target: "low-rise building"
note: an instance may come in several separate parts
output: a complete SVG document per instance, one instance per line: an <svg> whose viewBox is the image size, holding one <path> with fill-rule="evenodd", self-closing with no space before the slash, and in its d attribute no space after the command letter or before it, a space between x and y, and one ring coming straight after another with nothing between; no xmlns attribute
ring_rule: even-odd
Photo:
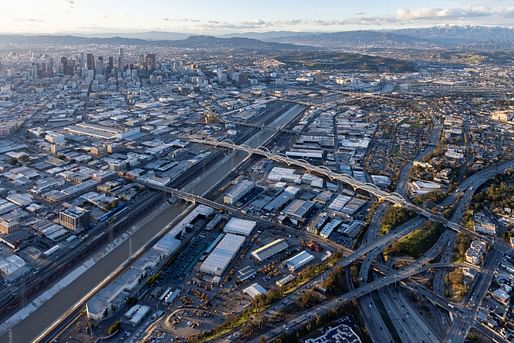
<svg viewBox="0 0 514 343"><path fill-rule="evenodd" d="M11 255L7 257L0 258L0 274L8 281L13 281L22 276L26 274L30 270L25 261L20 257L16 255Z"/></svg>
<svg viewBox="0 0 514 343"><path fill-rule="evenodd" d="M496 225L492 222L488 216L486 216L483 212L479 212L474 215L474 228L476 232L480 233L494 236L496 233Z"/></svg>
<svg viewBox="0 0 514 343"><path fill-rule="evenodd" d="M245 237L239 235L227 233L221 240L214 249L200 266L200 271L209 274L216 276L221 276L237 253L245 241Z"/></svg>
<svg viewBox="0 0 514 343"><path fill-rule="evenodd" d="M251 255L260 262L261 262L287 249L289 244L283 239L277 239L253 251Z"/></svg>
<svg viewBox="0 0 514 343"><path fill-rule="evenodd" d="M299 270L303 267L309 263L314 260L314 256L304 250L300 253L296 255L285 261L285 266L292 272L294 272Z"/></svg>
<svg viewBox="0 0 514 343"><path fill-rule="evenodd" d="M150 311L150 307L145 305L140 305L138 304L133 306L124 314L122 319L124 324L134 327L138 326L144 319L148 314Z"/></svg>
<svg viewBox="0 0 514 343"><path fill-rule="evenodd" d="M89 221L89 211L83 208L77 206L73 206L62 210L59 214L59 224L71 230L76 231L80 231L85 228Z"/></svg>
<svg viewBox="0 0 514 343"><path fill-rule="evenodd" d="M232 217L226 224L224 227L223 231L227 233L235 234L244 236L248 236L252 233L256 226L256 222L255 221L247 220L239 218Z"/></svg>
<svg viewBox="0 0 514 343"><path fill-rule="evenodd" d="M266 294L267 290L259 284L257 283L255 283L250 286L244 289L243 292L243 293L248 295L253 299L254 299L258 296Z"/></svg>
<svg viewBox="0 0 514 343"><path fill-rule="evenodd" d="M229 205L233 205L235 204L249 193L254 188L254 184L252 181L248 180L242 180L242 181L233 186L225 195L224 198L224 203Z"/></svg>

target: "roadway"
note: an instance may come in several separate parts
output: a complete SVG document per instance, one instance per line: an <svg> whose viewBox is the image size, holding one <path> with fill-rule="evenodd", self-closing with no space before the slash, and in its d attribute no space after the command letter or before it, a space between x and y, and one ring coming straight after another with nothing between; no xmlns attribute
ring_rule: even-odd
<svg viewBox="0 0 514 343"><path fill-rule="evenodd" d="M514 161L509 161L496 166L484 169L470 176L462 182L460 184L458 188L450 196L443 200L442 204L447 205L456 200L456 195L460 193L460 198L450 219L454 222L461 222L463 216L470 204L476 191L484 184L493 177L504 172L507 169L514 167ZM445 272L441 270L436 272L433 282L433 288L435 292L441 295L444 295L445 287ZM441 257L441 261L448 262L453 258L454 247L456 240L456 233L450 232L448 240L449 240L448 247Z"/></svg>
<svg viewBox="0 0 514 343"><path fill-rule="evenodd" d="M395 271L385 277L379 278L320 305L312 307L300 313L284 324L276 327L268 331L263 335L266 340L270 341L282 335L286 331L293 331L299 329L301 325L310 319L316 317L321 317L328 314L331 310L374 291L401 281L417 274L422 273L438 268L458 268L464 266L460 264L444 263L435 263L422 266L409 266ZM275 305L266 310L266 315L271 316L278 310ZM291 301L287 301L282 308L292 303ZM256 339L251 342L258 342Z"/></svg>
<svg viewBox="0 0 514 343"><path fill-rule="evenodd" d="M210 139L187 137L182 136L179 138L196 143L209 145L221 148L244 151L250 154L256 154L277 162L302 168L310 172L328 177L332 181L338 181L349 185L356 190L360 189L375 196L379 199L388 201L392 203L414 211L432 221L440 223L457 232L461 232L488 242L492 241L489 237L479 234L465 227L446 218L440 214L434 214L433 212L415 205L408 201L401 195L395 192L391 193L382 190L372 183L364 183L356 180L349 175L336 173L324 166L315 166L304 160L298 160L274 153L263 147L256 148L245 145L239 145L226 141L217 141ZM514 161L510 161L514 166Z"/></svg>
<svg viewBox="0 0 514 343"><path fill-rule="evenodd" d="M433 343L438 342L437 337L433 331L410 305L401 293L395 287L385 287L380 293L384 293L388 296L381 298L389 318L393 323L402 342L414 342Z"/></svg>
<svg viewBox="0 0 514 343"><path fill-rule="evenodd" d="M359 306L361 315L366 328L373 342L395 342L380 314L379 309L373 298L373 293L359 298ZM389 203L383 202L377 206L372 217L364 238L361 245L366 245L377 238L381 225L382 219L389 207ZM361 285L368 282L370 267L373 262L382 251L379 249L374 249L368 254L359 271L359 278ZM354 286L352 280L349 283L352 290Z"/></svg>
<svg viewBox="0 0 514 343"><path fill-rule="evenodd" d="M143 247L165 227L182 213L185 208L184 202L173 205L166 204L162 212L153 214L150 220L145 219L143 224L126 240L109 252L101 252L106 255L97 260L93 266L67 286L56 294L48 301L42 304L33 312L12 326L11 330L6 330L1 333L0 342L10 342L11 336L14 342L28 342L32 340L47 328L57 321L65 322L68 318L62 318L63 313L74 306L79 301L84 302L83 299L94 286L100 284L104 279L109 277L116 268L126 261L132 251L136 251ZM203 195L209 192L245 160L249 155L243 152L234 152L209 169L204 171L199 177L183 187L184 190ZM285 126L305 110L304 106L296 105L291 107L281 115L276 117L271 124L280 127ZM258 146L265 144L276 135L277 131L259 131L244 142L249 145Z"/></svg>
<svg viewBox="0 0 514 343"><path fill-rule="evenodd" d="M452 324L446 336L445 341L453 343L463 343L467 337L470 327L474 323L481 304L487 292L492 280L494 272L499 266L503 254L493 247L486 257L485 263L481 270L468 295L465 309L467 312L467 316L457 318Z"/></svg>
<svg viewBox="0 0 514 343"><path fill-rule="evenodd" d="M402 293L396 288L393 290L388 290L384 292L377 292L378 296L384 305L384 307L388 313L397 313L399 317L403 312L409 315L403 315L401 320L393 320L393 317L389 316L394 327L402 342L421 341L422 337L435 338L436 336L430 327L425 323L418 313L404 297ZM441 125L434 120L432 120L434 127L431 135L429 144L422 150L418 154L415 158L415 161L423 160L426 156L432 152L439 141L441 135L442 129ZM409 174L414 163L413 161L405 163L400 170L398 181L395 190L399 194L406 196L408 189ZM371 258L375 259L380 257L381 250L373 255L368 255L368 259ZM425 261L436 256L429 251L426 255ZM441 316L446 316L445 312L441 310ZM369 268L366 260L363 266ZM374 317L379 317L381 313L376 313ZM399 294L395 296L391 294L395 292Z"/></svg>
<svg viewBox="0 0 514 343"><path fill-rule="evenodd" d="M340 265L347 266L355 261L361 256L379 247L382 249L388 244L384 241L392 242L391 237L401 233L395 237L396 239L401 235L402 229L404 230L404 234L411 231L426 221L426 219L419 216L413 219L415 225L399 228L365 246L360 248L350 255L341 260ZM438 256L448 244L451 231L446 230L441 236L438 242L421 258L407 267L416 270L425 269L421 266ZM512 166L512 163L508 162L498 166L490 168L481 172L480 174L472 176L471 179L467 179L465 183L466 184L473 189L473 183L477 180L485 179L502 172ZM279 310L282 305L286 305L292 303L290 299L282 301L278 306L272 306L271 313ZM457 207L463 208L467 206L464 203L468 200L468 196L460 201ZM318 278L306 284L302 289L309 288L316 284ZM300 317L300 321L294 325L296 325L302 321Z"/></svg>

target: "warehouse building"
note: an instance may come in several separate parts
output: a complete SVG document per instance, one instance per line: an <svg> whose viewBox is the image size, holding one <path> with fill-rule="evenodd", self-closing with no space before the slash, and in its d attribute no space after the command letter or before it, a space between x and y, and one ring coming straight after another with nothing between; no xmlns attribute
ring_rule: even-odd
<svg viewBox="0 0 514 343"><path fill-rule="evenodd" d="M339 212L342 211L345 206L351 199L351 197L346 195L339 194L331 203L328 208L330 210Z"/></svg>
<svg viewBox="0 0 514 343"><path fill-rule="evenodd" d="M342 222L342 220L337 218L333 218L323 227L319 234L320 234L320 236L326 239L328 238L335 228L337 228Z"/></svg>
<svg viewBox="0 0 514 343"><path fill-rule="evenodd" d="M256 222L248 220L232 217L227 223L224 228L224 232L227 233L240 235L245 236L249 236L253 231L256 226Z"/></svg>
<svg viewBox="0 0 514 343"><path fill-rule="evenodd" d="M355 214L361 207L365 205L367 201L366 200L354 197L345 205L341 212L345 213L351 216Z"/></svg>
<svg viewBox="0 0 514 343"><path fill-rule="evenodd" d="M259 284L257 283L255 283L248 287L243 290L243 293L248 295L253 299L255 299L257 296L266 294L267 290Z"/></svg>
<svg viewBox="0 0 514 343"><path fill-rule="evenodd" d="M283 211L282 213L290 219L292 223L296 225L299 223L304 223L308 217L311 211L314 207L314 203L312 201L308 201L297 199L289 204Z"/></svg>
<svg viewBox="0 0 514 343"><path fill-rule="evenodd" d="M254 187L254 183L252 181L248 180L243 180L231 188L224 197L224 203L229 205L233 205L235 204L249 193L251 192Z"/></svg>
<svg viewBox="0 0 514 343"><path fill-rule="evenodd" d="M294 198L296 194L300 192L300 188L291 186L289 186L284 190L276 197L267 204L263 209L267 212L273 212L282 208L283 207Z"/></svg>
<svg viewBox="0 0 514 343"><path fill-rule="evenodd" d="M29 272L30 270L25 261L20 257L16 255L11 255L7 257L0 258L0 275L10 282L15 280Z"/></svg>
<svg viewBox="0 0 514 343"><path fill-rule="evenodd" d="M150 275L156 272L165 261L179 249L181 241L175 238L176 234L174 228L167 233L153 246L133 263L130 268L121 274L109 284L97 293L86 303L87 317L95 322L99 322L111 315L125 305L128 297L138 293L140 289L144 284L143 280Z"/></svg>
<svg viewBox="0 0 514 343"><path fill-rule="evenodd" d="M313 260L314 260L314 256L310 254L306 251L305 250L300 253L285 261L285 266L292 272L296 272L309 263Z"/></svg>
<svg viewBox="0 0 514 343"><path fill-rule="evenodd" d="M141 323L149 313L150 311L150 307L145 305L139 305L139 304L132 307L124 314L123 319L123 323L129 326L134 327L135 327L141 324Z"/></svg>
<svg viewBox="0 0 514 343"><path fill-rule="evenodd" d="M227 233L205 260L200 267L200 271L209 274L216 276L221 276L224 272L230 263L233 258L244 243L246 237L235 234Z"/></svg>
<svg viewBox="0 0 514 343"><path fill-rule="evenodd" d="M279 182L281 181L286 182L297 183L301 183L301 175L296 174L296 170L295 169L279 167L274 167L270 172L267 177L269 181L275 182Z"/></svg>
<svg viewBox="0 0 514 343"><path fill-rule="evenodd" d="M277 239L253 251L251 255L260 262L261 262L287 249L289 244L283 239Z"/></svg>

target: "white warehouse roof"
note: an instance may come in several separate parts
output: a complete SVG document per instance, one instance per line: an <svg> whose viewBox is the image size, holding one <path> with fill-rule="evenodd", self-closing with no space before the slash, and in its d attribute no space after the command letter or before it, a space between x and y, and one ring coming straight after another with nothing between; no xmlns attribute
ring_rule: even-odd
<svg viewBox="0 0 514 343"><path fill-rule="evenodd" d="M221 276L227 267L230 263L232 259L243 244L245 240L244 236L227 233L213 251L209 255L205 260L200 267L200 272L208 273L217 276Z"/></svg>
<svg viewBox="0 0 514 343"><path fill-rule="evenodd" d="M261 262L284 250L288 248L288 246L287 242L283 239L278 239L276 240L271 242L255 250L251 253L254 258Z"/></svg>
<svg viewBox="0 0 514 343"><path fill-rule="evenodd" d="M256 226L256 222L248 220L232 217L227 223L224 228L224 232L229 233L241 235L245 236L249 236L252 232Z"/></svg>
<svg viewBox="0 0 514 343"><path fill-rule="evenodd" d="M5 258L0 259L0 272L6 276L10 276L18 271L22 268L26 266L26 262L20 257L16 255L12 255Z"/></svg>
<svg viewBox="0 0 514 343"><path fill-rule="evenodd" d="M244 293L248 295L254 299L258 296L260 295L264 295L267 292L266 289L259 284L257 283L255 283L250 286L244 289L243 292Z"/></svg>
<svg viewBox="0 0 514 343"><path fill-rule="evenodd" d="M306 251L305 250L300 253L285 261L285 266L286 264L287 268L293 272L298 270L310 262L314 259L314 256L310 254Z"/></svg>

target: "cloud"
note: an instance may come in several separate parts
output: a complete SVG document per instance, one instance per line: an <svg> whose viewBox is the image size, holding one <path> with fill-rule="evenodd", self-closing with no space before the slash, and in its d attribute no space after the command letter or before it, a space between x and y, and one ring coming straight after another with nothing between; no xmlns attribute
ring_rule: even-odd
<svg viewBox="0 0 514 343"><path fill-rule="evenodd" d="M398 9L396 12L396 19L401 20L426 20L450 18L450 19L459 18L470 18L485 17L495 15L499 13L499 9L494 9L483 7L474 7L470 8L430 8L408 9Z"/></svg>
<svg viewBox="0 0 514 343"><path fill-rule="evenodd" d="M71 8L74 8L74 6L76 2L75 0L64 0L67 5Z"/></svg>
<svg viewBox="0 0 514 343"><path fill-rule="evenodd" d="M423 25L471 23L478 23L488 25L514 25L514 7L479 7L445 8L417 8L411 9L399 8L392 15L378 16L366 16L364 12L359 12L353 17L338 19L318 19L312 18L308 19L272 20L259 19L247 21L232 22L216 20L202 20L195 18L163 18L172 25L180 26L191 31L198 31L211 32L252 30L258 31L285 30L325 28L331 30L343 27L395 27L409 25Z"/></svg>
<svg viewBox="0 0 514 343"><path fill-rule="evenodd" d="M15 18L14 21L18 22L35 23L43 23L44 21L44 20L33 18Z"/></svg>

